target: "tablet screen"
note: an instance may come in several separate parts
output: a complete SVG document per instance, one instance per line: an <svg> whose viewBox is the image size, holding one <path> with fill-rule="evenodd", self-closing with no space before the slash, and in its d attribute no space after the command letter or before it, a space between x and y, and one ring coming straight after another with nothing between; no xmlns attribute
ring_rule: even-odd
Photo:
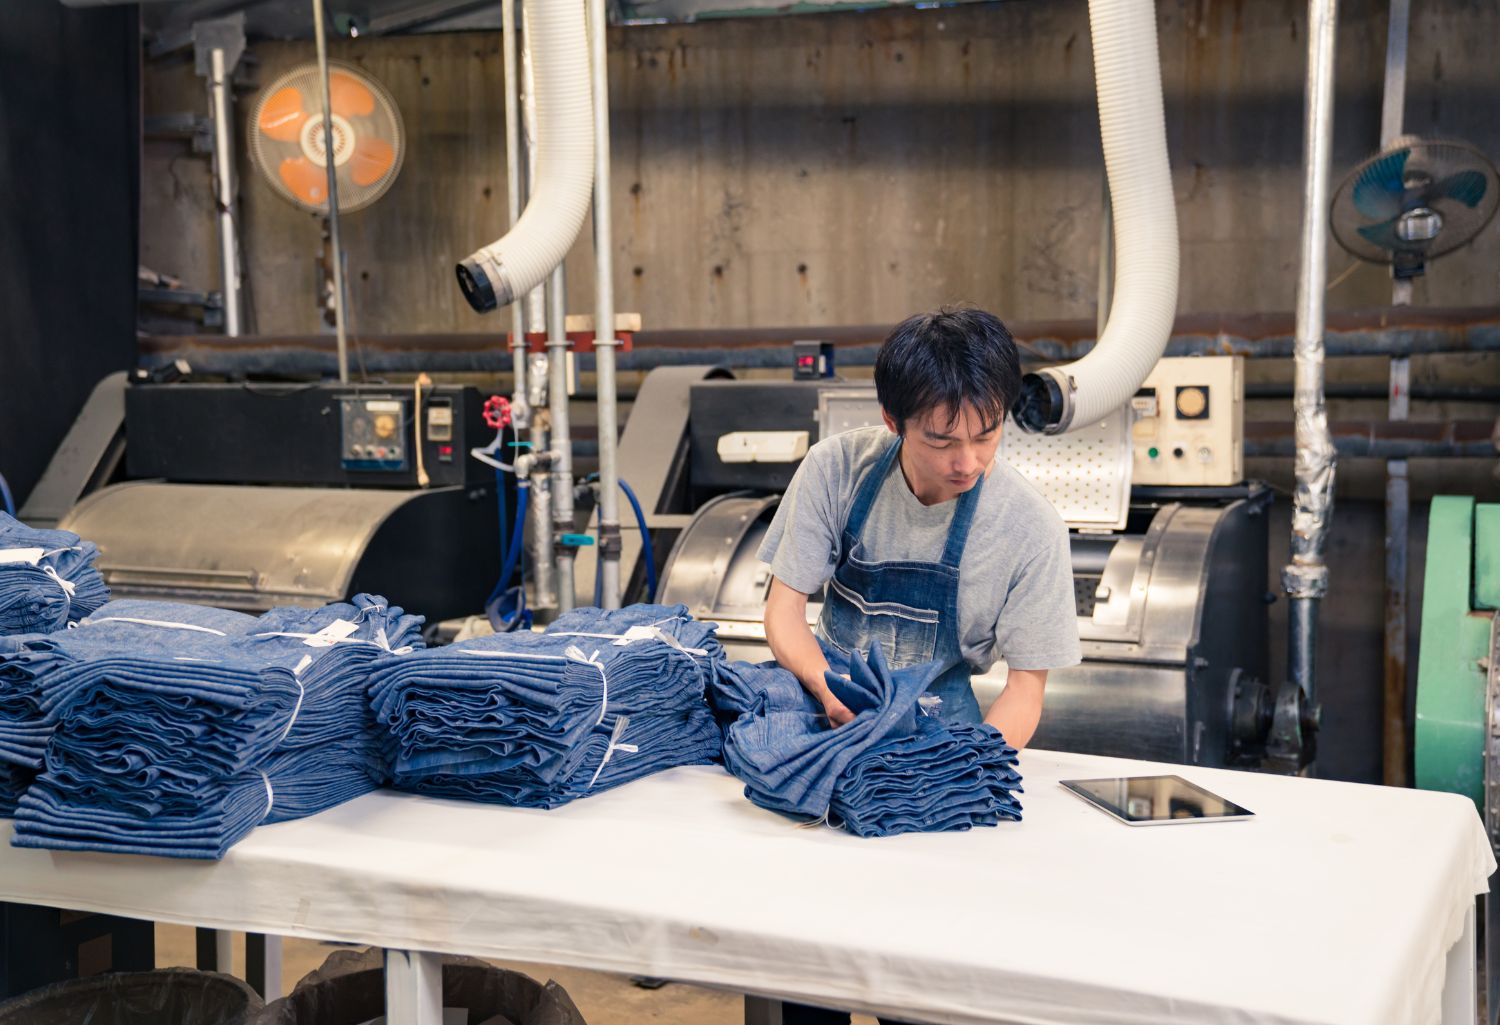
<svg viewBox="0 0 1500 1025"><path fill-rule="evenodd" d="M1174 775L1063 780L1062 785L1107 812L1127 823L1134 825L1198 822L1251 817L1253 812Z"/></svg>

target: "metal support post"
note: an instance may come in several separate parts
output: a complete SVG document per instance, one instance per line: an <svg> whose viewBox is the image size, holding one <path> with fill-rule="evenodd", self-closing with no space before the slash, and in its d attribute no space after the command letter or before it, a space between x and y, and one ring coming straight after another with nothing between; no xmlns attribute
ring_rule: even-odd
<svg viewBox="0 0 1500 1025"><path fill-rule="evenodd" d="M1305 98L1303 208L1295 335L1294 407L1296 447L1291 559L1283 572L1283 583L1289 597L1288 687L1298 689L1310 706L1315 702L1318 605L1327 590L1328 574L1323 555L1334 496L1336 453L1329 431L1324 392L1324 346L1329 180L1332 142L1337 0L1308 0L1308 59Z"/></svg>
<svg viewBox="0 0 1500 1025"><path fill-rule="evenodd" d="M433 953L386 950L385 955L386 1025L442 1025L442 956Z"/></svg>
<svg viewBox="0 0 1500 1025"><path fill-rule="evenodd" d="M602 608L619 608L621 601L619 488L618 483L618 440L615 314L613 288L611 205L611 178L606 0L588 0L591 67L593 86L595 144L595 174L593 215L596 268L596 303L595 328L600 490L599 556L602 561Z"/></svg>
<svg viewBox="0 0 1500 1025"><path fill-rule="evenodd" d="M576 603L574 572L576 549L562 542L563 536L574 532L572 448L567 371L568 341L566 331L566 278L564 265L560 264L553 271L548 287L547 345L549 358L549 403L554 457L551 476L552 508L552 537L556 569L555 576L556 602L559 612L565 612L574 608Z"/></svg>
<svg viewBox="0 0 1500 1025"><path fill-rule="evenodd" d="M1408 785L1407 698L1408 655L1407 636L1408 592L1407 586L1410 504L1407 460L1400 459L1387 461L1385 528L1385 668L1383 714L1383 782L1390 787ZM1380 143L1384 149L1402 135L1403 127L1410 12L1410 0L1390 0ZM1388 400L1390 421L1405 421L1410 417L1410 357L1397 355L1390 360ZM1392 279L1392 306L1409 305L1412 293L1411 279Z"/></svg>
<svg viewBox="0 0 1500 1025"><path fill-rule="evenodd" d="M339 381L343 385L349 382L345 283L340 225L337 172L331 104L331 85L327 49L324 7L323 0L312 0L317 60L320 74L325 163L326 167L329 229L332 253L336 339Z"/></svg>
<svg viewBox="0 0 1500 1025"><path fill-rule="evenodd" d="M517 60L518 39L515 0L503 0L502 5L502 30L507 189L510 224L514 226L519 221L524 203L523 179L525 160L520 122L519 79ZM518 437L529 428L530 419L526 374L526 334L528 327L524 301L511 304L512 323L511 360L513 377L512 406L513 423ZM501 461L509 461L504 457L514 457L516 453L505 453Z"/></svg>
<svg viewBox="0 0 1500 1025"><path fill-rule="evenodd" d="M783 1008L782 1001L768 998L746 995L744 999L744 1011L745 1025L783 1025Z"/></svg>
<svg viewBox="0 0 1500 1025"><path fill-rule="evenodd" d="M242 283L237 230L234 134L231 79L232 73L224 48L216 47L211 50L209 87L214 136L213 162L220 247L225 334L233 337L242 334Z"/></svg>

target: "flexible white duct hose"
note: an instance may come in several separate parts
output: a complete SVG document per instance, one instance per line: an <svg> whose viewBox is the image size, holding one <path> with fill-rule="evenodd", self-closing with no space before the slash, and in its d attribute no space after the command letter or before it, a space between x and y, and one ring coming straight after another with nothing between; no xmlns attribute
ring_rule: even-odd
<svg viewBox="0 0 1500 1025"><path fill-rule="evenodd" d="M1102 141L1112 204L1116 252L1114 295L1108 321L1094 349L1078 361L1027 376L1016 418L1026 430L1057 434L1093 422L1129 400L1159 360L1170 337L1174 321L1179 278L1179 241L1165 130L1154 0L1090 0L1089 8Z"/></svg>
<svg viewBox="0 0 1500 1025"><path fill-rule="evenodd" d="M524 8L535 75L537 119L536 175L525 211L507 234L458 264L457 273L466 298L476 310L484 312L509 303L537 287L565 257L579 233L592 200L594 165L592 86L588 73L589 50L583 0L525 0Z"/></svg>

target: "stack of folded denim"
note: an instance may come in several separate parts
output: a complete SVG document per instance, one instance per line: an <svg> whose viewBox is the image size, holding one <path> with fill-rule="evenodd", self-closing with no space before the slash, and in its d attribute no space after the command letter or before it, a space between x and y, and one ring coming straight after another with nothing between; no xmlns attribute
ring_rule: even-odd
<svg viewBox="0 0 1500 1025"><path fill-rule="evenodd" d="M919 717L913 735L889 739L865 751L849 765L834 787L830 816L856 835L867 837L913 832L957 831L1021 818L1021 808L1016 796L1021 790L1016 751L988 724L944 724L934 717Z"/></svg>
<svg viewBox="0 0 1500 1025"><path fill-rule="evenodd" d="M4 512L0 512L0 634L57 631L95 611L107 601L110 594L94 564L98 553L95 545L68 531L32 529Z"/></svg>
<svg viewBox="0 0 1500 1025"><path fill-rule="evenodd" d="M68 694L47 751L45 769L20 801L14 840L17 846L114 851L200 858L217 858L257 824L304 817L376 788L385 776L381 745L366 699L369 672L379 655L420 645L420 619L363 594L352 602L315 610L275 609L228 637L151 625L152 616L116 617L112 625L95 617L73 634L109 629L151 632L155 644L147 651L100 648L56 670L50 690Z"/></svg>
<svg viewBox="0 0 1500 1025"><path fill-rule="evenodd" d="M919 700L939 667L936 663L891 671L876 644L867 658L844 659L830 651L829 687L855 718L836 729L792 674L771 664L725 663L717 668L710 696L721 722L725 722L724 763L745 785L746 798L759 805L785 814L837 821L858 836L882 836L901 832L955 830L1020 818L1015 751L988 725L946 725L921 713Z"/></svg>
<svg viewBox="0 0 1500 1025"><path fill-rule="evenodd" d="M417 792L526 807L551 808L675 765L712 763L720 751L720 732L704 700L705 681L723 654L710 625L691 620L684 607L634 606L623 610L580 609L559 618L544 634L497 634L443 648L384 658L375 671L371 690L376 716L387 731L395 786Z"/></svg>
<svg viewBox="0 0 1500 1025"><path fill-rule="evenodd" d="M42 766L46 748L64 709L77 691L77 677L61 670L107 653L155 651L168 644L183 655L195 646L224 641L255 622L254 618L238 613L192 605L143 601L116 601L108 603L73 628L49 634L22 634L0 638L0 815L14 812L19 796Z"/></svg>

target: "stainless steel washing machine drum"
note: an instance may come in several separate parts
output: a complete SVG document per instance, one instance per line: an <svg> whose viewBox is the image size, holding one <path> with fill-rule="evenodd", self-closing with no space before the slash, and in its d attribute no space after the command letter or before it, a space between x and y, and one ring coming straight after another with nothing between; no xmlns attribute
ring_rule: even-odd
<svg viewBox="0 0 1500 1025"><path fill-rule="evenodd" d="M100 546L99 567L114 597L184 601L254 612L280 605L317 606L364 591L379 594L431 621L480 611L498 573L498 530L494 489L453 487L415 491L207 485L131 482L102 489L79 502L59 524Z"/></svg>

